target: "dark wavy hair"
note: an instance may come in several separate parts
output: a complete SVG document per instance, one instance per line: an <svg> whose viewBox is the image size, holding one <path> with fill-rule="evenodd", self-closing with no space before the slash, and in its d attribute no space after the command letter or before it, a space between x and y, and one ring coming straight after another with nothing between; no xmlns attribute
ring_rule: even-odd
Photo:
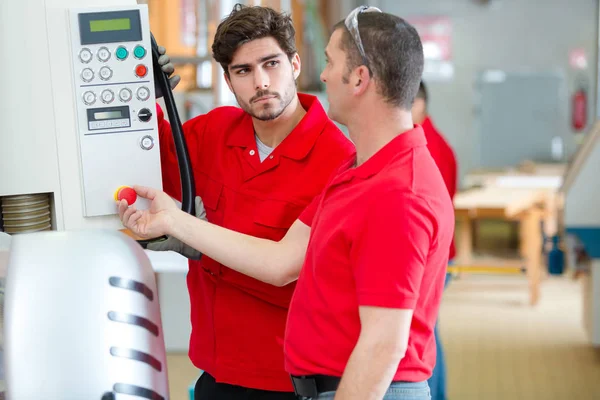
<svg viewBox="0 0 600 400"><path fill-rule="evenodd" d="M295 41L295 30L290 16L267 7L255 6L250 7L237 3L230 14L222 20L217 29L212 47L213 57L223 68L228 77L229 75L228 67L231 63L234 53L240 46L253 40L269 37L273 37L290 60L297 51Z"/></svg>

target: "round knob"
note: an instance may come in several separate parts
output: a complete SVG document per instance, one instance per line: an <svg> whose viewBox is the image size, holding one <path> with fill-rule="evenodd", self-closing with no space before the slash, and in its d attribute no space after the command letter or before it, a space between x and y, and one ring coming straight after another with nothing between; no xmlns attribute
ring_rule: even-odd
<svg viewBox="0 0 600 400"><path fill-rule="evenodd" d="M95 93L91 91L88 91L83 94L83 100L86 105L91 105L95 103L96 99L96 95Z"/></svg>
<svg viewBox="0 0 600 400"><path fill-rule="evenodd" d="M135 71L136 76L142 78L146 76L148 72L148 68L144 65L142 64L136 66Z"/></svg>
<svg viewBox="0 0 600 400"><path fill-rule="evenodd" d="M85 68L81 73L81 77L83 81L87 82L91 82L93 80L94 76L94 74L93 70L89 68Z"/></svg>
<svg viewBox="0 0 600 400"><path fill-rule="evenodd" d="M122 200L126 200L127 204L131 205L135 203L137 199L137 194L134 189L128 186L120 186L115 192L114 196L115 200L119 202Z"/></svg>
<svg viewBox="0 0 600 400"><path fill-rule="evenodd" d="M145 136L141 138L140 144L141 148L145 150L151 150L154 146L154 140L152 136L148 135Z"/></svg>
<svg viewBox="0 0 600 400"><path fill-rule="evenodd" d="M113 73L112 69L110 67L106 66L105 66L100 69L99 74L101 79L107 81L105 80L109 80L112 77Z"/></svg>
<svg viewBox="0 0 600 400"><path fill-rule="evenodd" d="M88 63L91 61L93 57L92 52L87 48L85 48L81 50L79 54L80 61L83 63Z"/></svg>
<svg viewBox="0 0 600 400"><path fill-rule="evenodd" d="M143 122L149 122L152 117L152 113L149 108L144 108L140 110L138 114L138 119Z"/></svg>
<svg viewBox="0 0 600 400"><path fill-rule="evenodd" d="M125 60L128 56L128 50L124 47L120 46L116 51L116 55L117 59L121 61Z"/></svg>
<svg viewBox="0 0 600 400"><path fill-rule="evenodd" d="M139 100L144 101L148 100L150 96L150 91L147 87L143 86L141 87L139 87L136 92L136 96Z"/></svg>
<svg viewBox="0 0 600 400"><path fill-rule="evenodd" d="M111 54L107 47L101 47L98 51L98 59L102 62L107 62L110 58Z"/></svg>
<svg viewBox="0 0 600 400"><path fill-rule="evenodd" d="M132 94L131 90L127 88L123 88L119 93L119 97L122 102L129 102L132 98Z"/></svg>
<svg viewBox="0 0 600 400"><path fill-rule="evenodd" d="M107 104L111 103L114 99L114 92L108 88L101 93L101 98L103 103Z"/></svg>
<svg viewBox="0 0 600 400"><path fill-rule="evenodd" d="M146 49L143 47L139 45L135 47L134 51L134 55L137 59L141 59L145 57L146 53Z"/></svg>

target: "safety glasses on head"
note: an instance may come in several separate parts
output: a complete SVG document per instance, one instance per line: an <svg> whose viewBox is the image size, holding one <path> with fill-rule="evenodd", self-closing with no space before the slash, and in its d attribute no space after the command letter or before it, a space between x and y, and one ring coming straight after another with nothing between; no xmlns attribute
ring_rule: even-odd
<svg viewBox="0 0 600 400"><path fill-rule="evenodd" d="M379 8L370 6L364 6L364 5L356 8L346 17L345 21L345 25L348 30L352 36L357 47L363 60L365 66L369 67L368 62L363 46L360 36L358 25L358 15L362 13L371 12L382 12Z"/></svg>

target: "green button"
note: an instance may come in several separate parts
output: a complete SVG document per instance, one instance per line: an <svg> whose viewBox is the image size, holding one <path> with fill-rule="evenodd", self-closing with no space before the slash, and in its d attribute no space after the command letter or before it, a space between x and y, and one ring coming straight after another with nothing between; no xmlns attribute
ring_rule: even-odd
<svg viewBox="0 0 600 400"><path fill-rule="evenodd" d="M146 56L146 51L144 47L137 45L134 50L134 54L136 58L141 59Z"/></svg>
<svg viewBox="0 0 600 400"><path fill-rule="evenodd" d="M119 47L116 52L116 56L119 60L123 60L127 58L128 54L128 53L127 49L123 47Z"/></svg>

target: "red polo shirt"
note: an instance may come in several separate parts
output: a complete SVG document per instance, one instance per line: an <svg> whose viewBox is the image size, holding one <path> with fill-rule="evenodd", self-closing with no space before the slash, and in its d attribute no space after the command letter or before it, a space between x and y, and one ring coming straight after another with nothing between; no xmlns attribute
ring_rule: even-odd
<svg viewBox="0 0 600 400"><path fill-rule="evenodd" d="M426 146L426 139L420 126L401 134L360 166L353 168L354 158L341 168L323 192L299 218L312 227L307 254L290 307L285 340L286 370L293 375L321 374L340 377L357 342L361 328L358 310L359 305L414 310L406 355L399 364L394 380L421 381L429 378L435 363L435 349L434 328L443 289L448 257L448 251L454 228L453 206L439 171Z"/></svg>
<svg viewBox="0 0 600 400"><path fill-rule="evenodd" d="M457 162L454 151L442 134L437 130L429 116L422 122L422 126L427 142L427 146L431 154L441 173L447 188L452 199L454 199L458 180L457 175ZM451 242L449 260L454 259L456 252L454 240Z"/></svg>
<svg viewBox="0 0 600 400"><path fill-rule="evenodd" d="M354 146L329 119L316 97L299 94L300 101L308 113L282 143L261 163L257 149L251 117L237 107L220 107L183 125L194 173L197 193L203 200L209 221L220 226L257 237L280 240L305 208L322 190L331 175L347 157L354 153ZM190 261L187 279L191 305L191 319L192 329L189 356L195 366L213 375L217 381L252 388L277 391L293 391L289 376L284 370L283 341L287 312L295 284L277 288L236 272L203 255L200 261ZM180 198L180 181L170 127L159 109L161 158L165 191L175 198Z"/></svg>

